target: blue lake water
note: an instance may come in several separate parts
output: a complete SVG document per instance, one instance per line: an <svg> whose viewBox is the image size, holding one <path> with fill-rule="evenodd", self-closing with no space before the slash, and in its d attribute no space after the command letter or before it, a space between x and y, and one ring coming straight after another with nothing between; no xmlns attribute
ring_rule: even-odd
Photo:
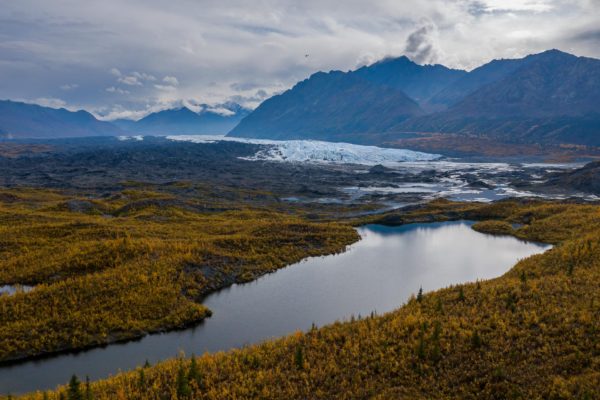
<svg viewBox="0 0 600 400"><path fill-rule="evenodd" d="M441 223L407 225L399 227L368 225L358 229L362 239L342 254L310 258L249 283L230 287L208 296L203 303L213 311L213 316L198 326L186 330L146 336L140 340L80 352L0 367L0 393L19 393L52 388L67 381L74 372L81 378L89 375L90 379L104 378L121 370L127 370L143 364L147 360L153 363L175 356L183 352L187 355L228 349L262 341L298 330L308 330L314 322L318 326L360 315L366 316L372 312L383 313L397 308L422 287L425 292L455 284L500 276L512 267L518 260L547 249L548 245L521 241L511 237L487 235L472 231L470 222L458 221Z"/></svg>

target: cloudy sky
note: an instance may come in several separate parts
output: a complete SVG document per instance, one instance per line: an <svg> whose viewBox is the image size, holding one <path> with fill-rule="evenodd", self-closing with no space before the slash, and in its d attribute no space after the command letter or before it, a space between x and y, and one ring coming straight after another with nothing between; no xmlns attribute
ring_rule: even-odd
<svg viewBox="0 0 600 400"><path fill-rule="evenodd" d="M417 63L439 63L452 67L470 69L492 59L517 57L554 48L580 55L600 58L600 0L328 0L232 1L176 0L0 0L0 98L20 100L57 107L84 108L106 119L139 117L150 111L178 105L214 104L232 100L253 108L264 98L288 88L317 70L352 69L387 56L407 55Z"/></svg>

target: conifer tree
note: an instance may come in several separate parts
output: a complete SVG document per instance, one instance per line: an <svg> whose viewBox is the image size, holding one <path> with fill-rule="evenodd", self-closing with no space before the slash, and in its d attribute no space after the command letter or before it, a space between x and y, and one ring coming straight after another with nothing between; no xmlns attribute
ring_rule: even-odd
<svg viewBox="0 0 600 400"><path fill-rule="evenodd" d="M440 296L438 296L437 301L436 310L439 314L443 314L444 310L443 309L442 301Z"/></svg>
<svg viewBox="0 0 600 400"><path fill-rule="evenodd" d="M93 398L91 387L90 383L89 376L86 375L85 390L85 400L92 400Z"/></svg>
<svg viewBox="0 0 600 400"><path fill-rule="evenodd" d="M184 399L189 397L191 393L191 390L189 386L188 376L187 376L182 363L181 362L178 371L176 380L176 384L177 398L180 399Z"/></svg>
<svg viewBox="0 0 600 400"><path fill-rule="evenodd" d="M145 373L143 368L139 370L139 375L138 384L141 389L144 389L146 385Z"/></svg>
<svg viewBox="0 0 600 400"><path fill-rule="evenodd" d="M189 370L188 375L188 379L190 383L194 381L198 388L202 388L202 378L195 356L192 354Z"/></svg>
<svg viewBox="0 0 600 400"><path fill-rule="evenodd" d="M81 383L75 374L71 376L71 378L68 385L67 396L68 400L84 400L81 392L81 388L80 387Z"/></svg>
<svg viewBox="0 0 600 400"><path fill-rule="evenodd" d="M473 331L471 338L471 342L472 348L477 349L481 347L482 343L481 337L479 335L477 331Z"/></svg>
<svg viewBox="0 0 600 400"><path fill-rule="evenodd" d="M302 370L304 367L304 358L303 351L301 346L297 346L296 348L295 357L295 361L296 367L298 370Z"/></svg>

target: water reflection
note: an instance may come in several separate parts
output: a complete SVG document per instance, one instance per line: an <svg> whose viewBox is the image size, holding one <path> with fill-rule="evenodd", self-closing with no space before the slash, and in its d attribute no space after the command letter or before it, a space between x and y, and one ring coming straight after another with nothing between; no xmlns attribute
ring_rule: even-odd
<svg viewBox="0 0 600 400"><path fill-rule="evenodd" d="M480 234L472 230L466 221L429 224L416 224L399 227L367 226L359 228L362 240L349 248L347 252L338 255L311 258L247 284L234 286L209 296L204 303L215 312L209 320L193 329L148 336L139 341L113 345L76 354L71 354L0 368L0 392L22 392L28 390L50 388L66 382L72 373L96 379L143 364L146 359L153 363L177 355L181 350L187 354L228 349L286 334L299 329L306 330L314 323L322 325L354 315L368 315L371 311L386 312L397 308L421 287L427 291L458 283L495 277L504 273L519 259L545 250L548 246L520 241L514 238Z"/></svg>

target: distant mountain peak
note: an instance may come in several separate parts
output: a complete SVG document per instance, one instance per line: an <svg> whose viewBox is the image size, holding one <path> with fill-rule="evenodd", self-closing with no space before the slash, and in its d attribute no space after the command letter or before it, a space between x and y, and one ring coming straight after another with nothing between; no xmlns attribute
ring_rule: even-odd
<svg viewBox="0 0 600 400"><path fill-rule="evenodd" d="M86 110L70 111L64 108L56 109L38 105L8 100L0 100L0 131L4 137L15 138L47 138L93 136L119 135L123 133L119 128L107 122L98 120Z"/></svg>
<svg viewBox="0 0 600 400"><path fill-rule="evenodd" d="M242 107L236 103L230 102L228 103L214 105L202 104L197 104L201 111L197 112L182 104L177 107L152 113L137 121L117 120L112 122L125 130L135 134L162 135L193 134L225 134L231 130L243 117L247 115L250 111ZM219 112L224 110L228 110L228 112Z"/></svg>
<svg viewBox="0 0 600 400"><path fill-rule="evenodd" d="M385 64L400 64L415 65L419 65L413 61L405 55L394 57L396 56L387 56L369 65L369 66Z"/></svg>

